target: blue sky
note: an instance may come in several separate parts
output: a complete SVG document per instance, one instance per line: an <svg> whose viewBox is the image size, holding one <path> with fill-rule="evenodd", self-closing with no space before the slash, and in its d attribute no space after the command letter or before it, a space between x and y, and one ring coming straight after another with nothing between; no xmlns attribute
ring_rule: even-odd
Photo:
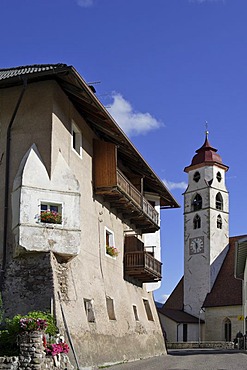
<svg viewBox="0 0 247 370"><path fill-rule="evenodd" d="M155 294L156 300L161 301L171 292L183 274L183 193L188 176L182 170L189 164L196 150L203 144L205 136L205 121L208 121L209 141L217 149L225 164L230 167L226 177L230 198L230 236L247 233L246 217L247 201L246 139L247 105L247 0L241 0L1 0L1 49L0 68L39 63L64 63L74 66L87 82L100 82L95 85L98 97L130 137L132 141L160 178L166 182L174 196L181 205L180 209L162 211L163 286Z"/></svg>

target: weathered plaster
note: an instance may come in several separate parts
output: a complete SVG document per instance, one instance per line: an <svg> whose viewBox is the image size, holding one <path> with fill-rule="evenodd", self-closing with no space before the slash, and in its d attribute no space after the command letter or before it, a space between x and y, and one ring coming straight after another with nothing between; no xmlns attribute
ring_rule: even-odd
<svg viewBox="0 0 247 370"><path fill-rule="evenodd" d="M89 365L142 358L165 353L164 341L152 295L146 288L128 282L123 279L124 231L131 228L124 219L99 197L95 197L93 189L93 140L96 135L81 116L55 82L42 82L28 87L23 104L14 127L11 156L11 177L12 201L10 210L7 265L5 275L4 303L6 308L6 314L10 316L18 312L25 313L30 310L49 309L53 311L61 331L65 333L65 324L61 311L62 304L66 320L80 363L85 366ZM61 202L63 207L63 225L41 225L36 217L39 213L38 205L40 200ZM82 155L80 158L71 147L71 125L73 121L82 133ZM115 258L108 257L105 251L105 227L113 231L115 244L120 254ZM88 322L83 299L93 300L95 322ZM110 297L113 301L116 320L109 320L105 297ZM148 300L154 320L148 320L144 305L143 299ZM134 319L133 304L137 307L139 320ZM154 237L154 242L159 241L159 232ZM148 236L149 242L154 243ZM13 108L7 105L6 109Z"/></svg>

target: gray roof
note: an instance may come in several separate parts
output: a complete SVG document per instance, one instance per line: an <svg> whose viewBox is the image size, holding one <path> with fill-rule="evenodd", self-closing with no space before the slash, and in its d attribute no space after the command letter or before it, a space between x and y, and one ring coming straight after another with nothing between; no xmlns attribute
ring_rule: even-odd
<svg viewBox="0 0 247 370"><path fill-rule="evenodd" d="M168 309L164 308L160 309L159 308L157 309L160 314L164 315L174 321L178 323L185 323L198 324L199 320L198 318L181 310L172 309ZM204 323L204 320L200 319L200 323Z"/></svg>
<svg viewBox="0 0 247 370"><path fill-rule="evenodd" d="M52 71L54 72L55 70L63 68L68 66L65 64L60 64L46 64L36 65L22 66L11 68L0 69L0 80L2 80L10 78L29 74L48 71Z"/></svg>

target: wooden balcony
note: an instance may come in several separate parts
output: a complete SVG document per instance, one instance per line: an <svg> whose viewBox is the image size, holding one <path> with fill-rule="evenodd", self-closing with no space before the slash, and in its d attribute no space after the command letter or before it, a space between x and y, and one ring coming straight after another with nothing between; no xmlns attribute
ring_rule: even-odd
<svg viewBox="0 0 247 370"><path fill-rule="evenodd" d="M151 254L145 251L135 251L133 252L129 252L125 253L124 258L124 262L125 274L129 276L137 279L143 283L160 281L162 277L161 273L161 269L162 263L154 258Z"/></svg>
<svg viewBox="0 0 247 370"><path fill-rule="evenodd" d="M141 179L137 177L135 173L130 173L130 176L134 177L137 183L135 185L121 172L117 166L117 150L115 145L97 140L94 143L94 187L95 193L103 196L104 200L109 203L111 207L116 209L125 218L135 225L136 229L141 229L142 233L154 232L159 230L159 214L138 189L138 184L141 188Z"/></svg>

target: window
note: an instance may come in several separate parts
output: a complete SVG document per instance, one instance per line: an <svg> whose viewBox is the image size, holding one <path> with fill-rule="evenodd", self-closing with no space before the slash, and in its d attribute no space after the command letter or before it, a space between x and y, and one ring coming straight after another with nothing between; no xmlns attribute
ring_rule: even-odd
<svg viewBox="0 0 247 370"><path fill-rule="evenodd" d="M75 124L72 124L72 148L76 151L79 156L82 156L82 137L81 132Z"/></svg>
<svg viewBox="0 0 247 370"><path fill-rule="evenodd" d="M183 342L187 342L188 336L188 326L186 322L184 325L183 323Z"/></svg>
<svg viewBox="0 0 247 370"><path fill-rule="evenodd" d="M150 302L146 299L143 299L144 306L146 311L147 317L149 321L154 321L151 309L149 303Z"/></svg>
<svg viewBox="0 0 247 370"><path fill-rule="evenodd" d="M194 229L198 229L201 228L201 219L196 213L196 215L193 220L193 225Z"/></svg>
<svg viewBox="0 0 247 370"><path fill-rule="evenodd" d="M216 177L219 183L222 179L222 176L220 172L217 172Z"/></svg>
<svg viewBox="0 0 247 370"><path fill-rule="evenodd" d="M223 199L221 193L217 193L216 198L216 202L215 207L216 205L216 209L221 210L223 210Z"/></svg>
<svg viewBox="0 0 247 370"><path fill-rule="evenodd" d="M195 182L199 182L200 178L201 177L199 172L197 172L199 171L195 172L193 179Z"/></svg>
<svg viewBox="0 0 247 370"><path fill-rule="evenodd" d="M227 341L231 341L231 320L229 318L225 318L224 322L223 320L224 328L224 340Z"/></svg>
<svg viewBox="0 0 247 370"><path fill-rule="evenodd" d="M202 209L202 197L198 194L197 193L193 199L192 204L192 210L195 211Z"/></svg>
<svg viewBox="0 0 247 370"><path fill-rule="evenodd" d="M218 215L217 218L217 228L222 229L222 220L221 215Z"/></svg>
<svg viewBox="0 0 247 370"><path fill-rule="evenodd" d="M133 307L134 316L136 321L139 321L139 319L136 305L131 306Z"/></svg>
<svg viewBox="0 0 247 370"><path fill-rule="evenodd" d="M88 322L95 322L95 317L93 307L93 301L89 299L84 299L84 304L85 310L87 317Z"/></svg>
<svg viewBox="0 0 247 370"><path fill-rule="evenodd" d="M42 201L40 204L40 221L44 223L61 224L62 222L62 204Z"/></svg>
<svg viewBox="0 0 247 370"><path fill-rule="evenodd" d="M110 320L116 320L116 318L114 308L114 304L113 299L107 296L106 297L106 304L107 308L108 316Z"/></svg>
<svg viewBox="0 0 247 370"><path fill-rule="evenodd" d="M114 240L114 236L113 232L112 232L107 228L105 228L105 250L107 255L112 257L116 257L119 253L118 249L115 246Z"/></svg>

